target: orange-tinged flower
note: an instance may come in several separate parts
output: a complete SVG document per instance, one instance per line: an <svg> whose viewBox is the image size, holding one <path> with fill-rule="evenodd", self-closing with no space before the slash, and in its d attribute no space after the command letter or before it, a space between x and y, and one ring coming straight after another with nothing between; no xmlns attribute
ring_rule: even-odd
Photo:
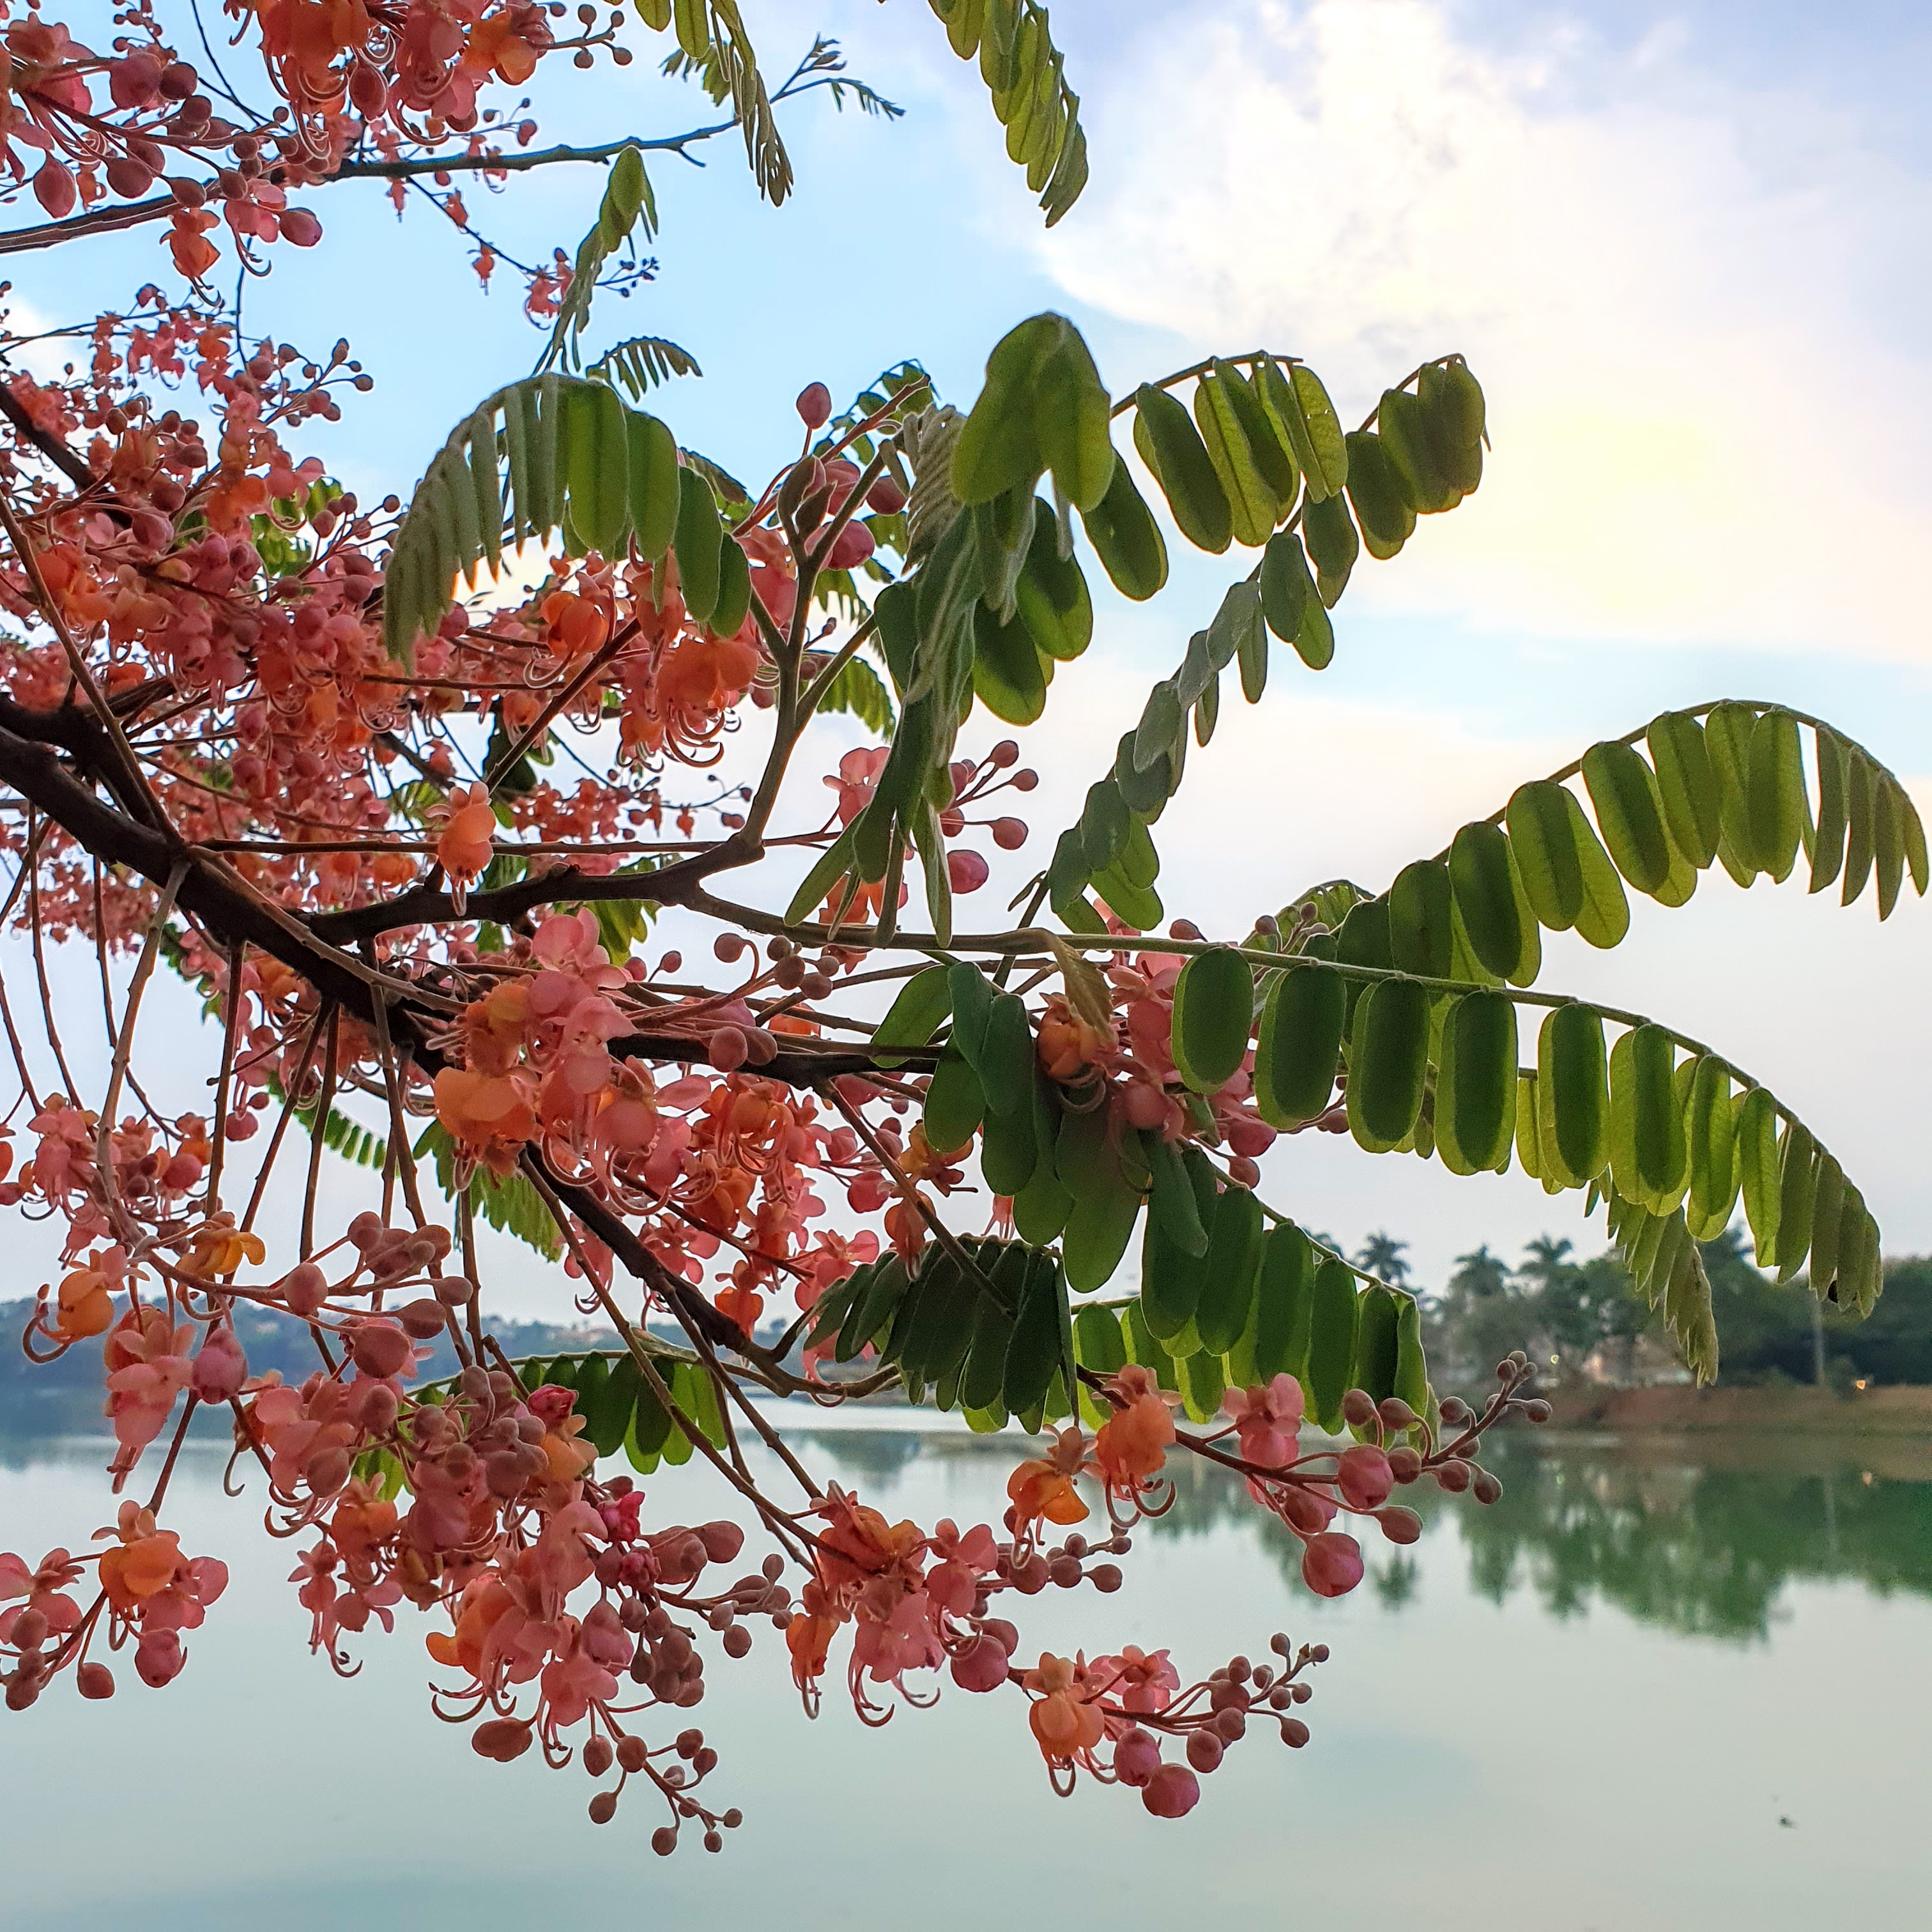
<svg viewBox="0 0 1932 1932"><path fill-rule="evenodd" d="M184 1268L205 1276L224 1276L234 1273L245 1261L259 1266L265 1259L266 1249L262 1239L252 1232L238 1230L229 1220L220 1219L209 1222L194 1233L182 1258Z"/></svg>
<svg viewBox="0 0 1932 1932"><path fill-rule="evenodd" d="M64 1278L59 1287L54 1330L62 1340L70 1341L104 1333L112 1324L113 1314L110 1283L100 1273L91 1268L76 1270Z"/></svg>
<svg viewBox="0 0 1932 1932"><path fill-rule="evenodd" d="M1120 1370L1112 1380L1111 1392L1125 1399L1125 1406L1117 1409L1096 1433L1094 1457L1112 1490L1129 1494L1158 1474L1164 1466L1166 1449L1176 1438L1172 1411L1150 1370L1131 1364Z"/></svg>
<svg viewBox="0 0 1932 1932"><path fill-rule="evenodd" d="M1098 1746L1105 1734L1105 1714L1097 1705L1088 1702L1087 1673L1082 1661L1042 1653L1037 1668L1024 1674L1024 1687L1038 1694L1028 1714L1030 1729L1049 1763L1064 1764Z"/></svg>
<svg viewBox="0 0 1932 1932"><path fill-rule="evenodd" d="M1060 1431L1049 1456L1022 1463L1010 1478L1006 1492L1014 1507L1016 1533L1023 1536L1036 1523L1043 1520L1060 1526L1084 1520L1090 1511L1078 1495L1074 1479L1087 1465L1085 1438L1076 1426Z"/></svg>

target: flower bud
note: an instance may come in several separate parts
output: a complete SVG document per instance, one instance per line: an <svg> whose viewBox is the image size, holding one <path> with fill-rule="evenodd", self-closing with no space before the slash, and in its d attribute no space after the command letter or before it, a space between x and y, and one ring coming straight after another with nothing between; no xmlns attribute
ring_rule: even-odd
<svg viewBox="0 0 1932 1932"><path fill-rule="evenodd" d="M1160 1747L1154 1736L1138 1726L1126 1732L1116 1745L1113 1762L1114 1772L1120 1781L1131 1786L1144 1787L1161 1768Z"/></svg>
<svg viewBox="0 0 1932 1932"><path fill-rule="evenodd" d="M1198 1772L1206 1775L1219 1767L1225 1750L1220 1738L1210 1730L1197 1730L1190 1735L1185 1750L1190 1765Z"/></svg>
<svg viewBox="0 0 1932 1932"><path fill-rule="evenodd" d="M399 1374L406 1364L411 1352L408 1337L394 1322L381 1318L368 1318L352 1323L349 1333L349 1352L357 1368L364 1374L381 1380Z"/></svg>
<svg viewBox="0 0 1932 1932"><path fill-rule="evenodd" d="M1386 1499L1394 1480L1388 1459L1380 1448L1364 1444L1346 1450L1338 1460L1337 1484L1344 1501L1354 1510L1365 1510L1376 1509Z"/></svg>
<svg viewBox="0 0 1932 1932"><path fill-rule="evenodd" d="M744 1533L740 1525L721 1520L698 1526L696 1533L703 1543L707 1558L712 1562L725 1563L736 1559L743 1545Z"/></svg>
<svg viewBox="0 0 1932 1932"><path fill-rule="evenodd" d="M1325 1532L1311 1539L1305 1549L1302 1566L1304 1582L1316 1594L1328 1598L1337 1597L1353 1589L1362 1580L1364 1566L1358 1544L1352 1537L1338 1532Z"/></svg>
<svg viewBox="0 0 1932 1932"><path fill-rule="evenodd" d="M214 1404L226 1403L239 1392L248 1371L245 1356L231 1326L224 1322L209 1331L194 1358L190 1386L202 1402Z"/></svg>
<svg viewBox="0 0 1932 1932"><path fill-rule="evenodd" d="M1342 1408L1344 1420L1352 1428L1364 1428L1376 1419L1376 1406L1372 1398L1364 1390L1351 1389L1344 1396Z"/></svg>
<svg viewBox="0 0 1932 1932"><path fill-rule="evenodd" d="M462 1308L475 1299L477 1292L476 1285L464 1275L437 1275L431 1277L430 1287L436 1300L446 1307Z"/></svg>
<svg viewBox="0 0 1932 1932"><path fill-rule="evenodd" d="M626 1773L634 1774L642 1770L647 1759L647 1748L643 1738L634 1735L628 1735L617 1740L616 1755L620 1768Z"/></svg>
<svg viewBox="0 0 1932 1932"><path fill-rule="evenodd" d="M92 1660L80 1664L76 1672L76 1689L82 1697L92 1700L104 1700L113 1695L115 1683L111 1670L104 1664Z"/></svg>
<svg viewBox="0 0 1932 1932"><path fill-rule="evenodd" d="M600 1735L590 1738L583 1748L583 1760L585 1769L592 1778L601 1778L608 1771L614 1754L613 1747L608 1738Z"/></svg>
<svg viewBox="0 0 1932 1932"><path fill-rule="evenodd" d="M796 410L808 430L815 431L823 428L831 418L832 406L830 390L823 382L814 382L800 392L796 400Z"/></svg>
<svg viewBox="0 0 1932 1932"><path fill-rule="evenodd" d="M405 1304L396 1312L405 1334L414 1340L428 1341L444 1333L446 1324L443 1304L434 1296L419 1298Z"/></svg>
<svg viewBox="0 0 1932 1932"><path fill-rule="evenodd" d="M291 1270L279 1286L291 1313L304 1321L312 1318L325 1304L328 1286L321 1269L312 1262L303 1262Z"/></svg>
<svg viewBox="0 0 1932 1932"><path fill-rule="evenodd" d="M1163 1764L1147 1784L1142 1792L1143 1804L1150 1814L1158 1817L1178 1818L1186 1815L1198 1802L1199 1783L1192 1771L1180 1765Z"/></svg>
<svg viewBox="0 0 1932 1932"><path fill-rule="evenodd" d="M532 1742L531 1728L528 1724L512 1718L496 1718L482 1724L472 1735L472 1748L478 1754L506 1764L522 1754Z"/></svg>
<svg viewBox="0 0 1932 1932"><path fill-rule="evenodd" d="M1376 1516L1388 1541L1402 1546L1413 1544L1420 1539L1423 1527L1421 1517L1414 1511L1404 1506L1391 1506L1378 1510Z"/></svg>
<svg viewBox="0 0 1932 1932"><path fill-rule="evenodd" d="M954 1682L962 1689L970 1692L989 1692L1005 1682L1010 1672L1007 1654L998 1641L982 1634L970 1648L952 1658L950 1670Z"/></svg>

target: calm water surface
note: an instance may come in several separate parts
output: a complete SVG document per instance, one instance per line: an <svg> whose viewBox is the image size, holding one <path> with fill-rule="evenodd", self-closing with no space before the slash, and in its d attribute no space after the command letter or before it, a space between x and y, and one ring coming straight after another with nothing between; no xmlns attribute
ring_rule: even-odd
<svg viewBox="0 0 1932 1932"><path fill-rule="evenodd" d="M1330 1644L1300 1754L1254 1736L1209 1780L1190 1818L1162 1824L1114 1790L1052 1797L1015 1696L947 1696L870 1733L834 1700L808 1725L790 1690L782 1644L767 1626L744 1664L716 1658L699 1719L724 1760L712 1781L747 1816L721 1856L654 1858L646 1840L661 1817L639 1802L593 1828L583 1773L485 1764L428 1714L420 1618L361 1645L367 1667L347 1683L305 1654L306 1619L284 1581L292 1553L248 1528L260 1498L226 1503L215 1452L186 1458L171 1514L189 1550L223 1553L234 1576L175 1685L88 1706L65 1690L0 1724L0 1924L39 1928L524 1928L536 1924L828 1928L1147 1925L1209 1915L1248 1926L1424 1922L1444 1932L1683 1932L1932 1924L1932 1446L1867 1442L1814 1448L1768 1436L1666 1443L1560 1438L1499 1460L1508 1492L1491 1511L1441 1498L1412 1551L1377 1550L1370 1580L1348 1600L1318 1604L1299 1587L1288 1540L1219 1481L1204 1480L1137 1544L1118 1595L1047 1592L1022 1620L1031 1648L1172 1644L1184 1669L1264 1652L1271 1630ZM895 1514L981 1520L998 1496L1010 1454L955 1437L844 1430L811 1438L818 1468ZM105 1515L98 1443L0 1442L0 1548L79 1544ZM650 1484L659 1520L721 1514L711 1478L691 1466Z"/></svg>

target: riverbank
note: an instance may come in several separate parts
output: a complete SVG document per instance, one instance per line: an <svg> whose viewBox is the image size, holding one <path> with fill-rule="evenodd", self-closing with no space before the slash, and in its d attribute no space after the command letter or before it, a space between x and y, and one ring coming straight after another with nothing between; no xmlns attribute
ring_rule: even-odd
<svg viewBox="0 0 1932 1932"><path fill-rule="evenodd" d="M1932 1387L1890 1386L1849 1391L1804 1388L1696 1389L1684 1386L1652 1386L1633 1388L1582 1388L1553 1392L1550 1427L1602 1432L1679 1434L1742 1430L1796 1431L1813 1435L1878 1435L1932 1437Z"/></svg>

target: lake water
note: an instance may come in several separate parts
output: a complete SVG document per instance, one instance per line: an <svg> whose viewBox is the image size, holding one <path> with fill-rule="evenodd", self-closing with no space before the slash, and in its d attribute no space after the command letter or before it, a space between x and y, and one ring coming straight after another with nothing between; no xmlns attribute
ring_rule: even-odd
<svg viewBox="0 0 1932 1932"><path fill-rule="evenodd" d="M946 1695L871 1732L831 1694L816 1724L803 1718L769 1625L744 1663L710 1659L700 1721L724 1760L708 1786L746 1814L722 1854L653 1857L641 1790L602 1829L588 1823L583 1772L485 1763L428 1713L423 1618L406 1611L395 1635L360 1640L366 1669L346 1683L308 1654L288 1546L250 1527L262 1497L224 1502L218 1453L188 1453L170 1512L190 1552L222 1553L234 1574L176 1684L85 1705L64 1684L28 1713L0 1716L0 1923L58 1932L97 1928L525 1928L538 1923L789 1928L1146 1925L1209 1914L1249 1926L1425 1924L1442 1932L1702 1932L1932 1922L1932 1447L1872 1440L1815 1446L1769 1436L1634 1442L1550 1436L1497 1457L1507 1493L1490 1511L1438 1498L1412 1550L1376 1550L1370 1580L1339 1603L1309 1598L1286 1536L1217 1479L1189 1487L1163 1523L1140 1532L1118 1594L1050 1592L1024 1606L1023 1652L1172 1643L1184 1672L1264 1650L1272 1630L1330 1645L1299 1754L1257 1735L1232 1752L1185 1821L1152 1820L1130 1792L1084 1785L1067 1802L1051 1793L1017 1694ZM977 1521L994 1514L1012 1452L959 1437L870 1428L814 1433L803 1446L818 1469L895 1515ZM100 1444L0 1442L0 1548L80 1544L105 1516ZM720 1514L713 1479L694 1465L650 1480L656 1520Z"/></svg>

